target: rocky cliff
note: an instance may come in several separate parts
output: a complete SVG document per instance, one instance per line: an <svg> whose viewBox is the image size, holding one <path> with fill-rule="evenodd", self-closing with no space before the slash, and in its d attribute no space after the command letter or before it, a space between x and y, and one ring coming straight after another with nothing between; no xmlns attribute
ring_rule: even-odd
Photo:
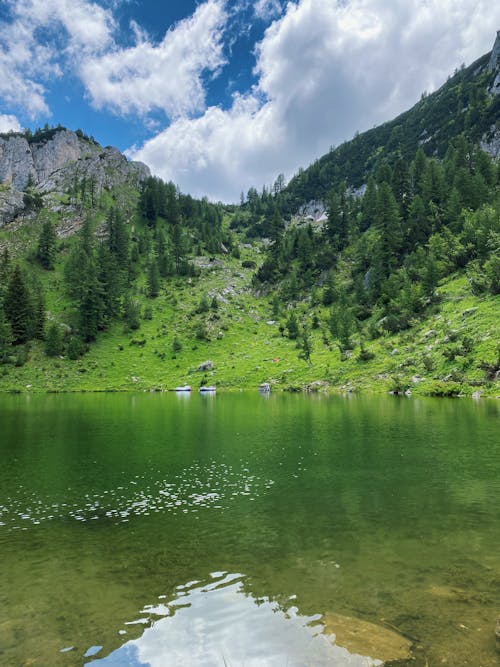
<svg viewBox="0 0 500 667"><path fill-rule="evenodd" d="M67 193L75 184L85 179L90 183L97 193L124 184L136 186L150 174L149 168L142 163L130 162L117 149L110 147L105 148L83 136L65 129L44 132L36 141L20 134L0 135L0 226L10 221L24 209L22 193L30 182L43 194L53 193L58 194Z"/></svg>
<svg viewBox="0 0 500 667"><path fill-rule="evenodd" d="M495 73L495 79L491 85L490 92L493 94L500 94L500 31L497 31L496 39L493 47L488 65L488 71Z"/></svg>

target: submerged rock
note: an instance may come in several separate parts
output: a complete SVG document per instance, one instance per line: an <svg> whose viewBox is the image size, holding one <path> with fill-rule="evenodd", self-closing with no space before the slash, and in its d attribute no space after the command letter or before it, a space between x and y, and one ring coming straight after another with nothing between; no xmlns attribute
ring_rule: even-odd
<svg viewBox="0 0 500 667"><path fill-rule="evenodd" d="M325 627L325 634L334 634L334 643L345 648L351 653L370 657L385 663L389 662L396 665L398 661L404 662L412 658L411 652L412 642L396 632L385 627L359 619L337 614L328 614L322 619Z"/></svg>

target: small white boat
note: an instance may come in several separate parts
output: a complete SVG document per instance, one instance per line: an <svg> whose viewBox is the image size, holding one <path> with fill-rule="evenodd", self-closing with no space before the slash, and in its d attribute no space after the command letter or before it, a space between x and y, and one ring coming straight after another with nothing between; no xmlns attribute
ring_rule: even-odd
<svg viewBox="0 0 500 667"><path fill-rule="evenodd" d="M271 390L271 385L268 383L263 383L259 385L259 392L265 393L269 393Z"/></svg>
<svg viewBox="0 0 500 667"><path fill-rule="evenodd" d="M202 386L199 388L199 392L202 393L215 393L216 391L216 387L214 386Z"/></svg>
<svg viewBox="0 0 500 667"><path fill-rule="evenodd" d="M184 385L175 388L175 392L190 392L192 391L192 387L189 385Z"/></svg>

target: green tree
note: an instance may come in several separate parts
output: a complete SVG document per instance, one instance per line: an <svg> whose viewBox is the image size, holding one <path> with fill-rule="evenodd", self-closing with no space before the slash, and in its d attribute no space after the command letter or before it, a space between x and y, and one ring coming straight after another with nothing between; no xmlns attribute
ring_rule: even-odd
<svg viewBox="0 0 500 667"><path fill-rule="evenodd" d="M377 211L376 226L380 234L379 241L379 245L376 260L383 273L387 274L396 266L399 253L402 247L402 231L399 212L399 208L389 185L384 182L379 187L377 201Z"/></svg>
<svg viewBox="0 0 500 667"><path fill-rule="evenodd" d="M83 289L82 297L78 305L78 329L81 339L85 342L89 342L95 340L99 329L103 322L103 310L104 312L102 293L102 288L98 280L97 273L95 265L91 264L91 273L88 277Z"/></svg>
<svg viewBox="0 0 500 667"><path fill-rule="evenodd" d="M288 331L288 337L291 339L297 339L299 335L299 328L297 318L294 311L292 310L286 322L286 327Z"/></svg>
<svg viewBox="0 0 500 667"><path fill-rule="evenodd" d="M277 206L274 211L273 217L271 223L269 235L270 239L272 243L271 248L271 253L273 257L277 257L281 248L282 241L285 227L284 226L284 222Z"/></svg>
<svg viewBox="0 0 500 667"><path fill-rule="evenodd" d="M58 356L62 354L63 350L63 338L60 325L54 322L49 326L47 331L45 343L45 352L47 356L52 357Z"/></svg>
<svg viewBox="0 0 500 667"><path fill-rule="evenodd" d="M151 298L155 298L159 295L160 289L160 275L157 262L154 258L150 263L148 269L148 274L147 278L148 282L148 294Z"/></svg>
<svg viewBox="0 0 500 667"><path fill-rule="evenodd" d="M299 342L300 346L300 352L299 357L305 360L309 365L312 351L312 340L311 333L308 327L305 324L300 334Z"/></svg>
<svg viewBox="0 0 500 667"><path fill-rule="evenodd" d="M0 302L0 364L6 362L12 351L13 336L11 326L5 315L3 307Z"/></svg>
<svg viewBox="0 0 500 667"><path fill-rule="evenodd" d="M54 226L50 220L46 220L43 225L38 241L36 256L42 266L48 270L53 270L56 252L56 247L57 239Z"/></svg>
<svg viewBox="0 0 500 667"><path fill-rule="evenodd" d="M125 328L128 330L135 330L139 329L140 325L140 317L141 309L140 304L137 300L133 299L129 296L127 296L124 301L124 312Z"/></svg>
<svg viewBox="0 0 500 667"><path fill-rule="evenodd" d="M11 327L13 338L13 342L17 344L24 343L29 341L33 315L31 297L24 275L19 265L16 265L11 275L7 288L4 301L4 309L6 317Z"/></svg>
<svg viewBox="0 0 500 667"><path fill-rule="evenodd" d="M334 251L340 251L344 249L348 243L349 233L349 203L347 195L347 187L344 181L337 187L332 189L327 196L327 207L328 221L326 227L326 235Z"/></svg>

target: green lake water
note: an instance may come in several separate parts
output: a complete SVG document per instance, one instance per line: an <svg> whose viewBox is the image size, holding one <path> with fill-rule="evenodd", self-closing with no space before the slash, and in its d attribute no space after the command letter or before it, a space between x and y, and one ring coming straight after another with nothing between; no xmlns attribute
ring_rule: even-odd
<svg viewBox="0 0 500 667"><path fill-rule="evenodd" d="M118 666L267 667L321 665L365 667L375 664L327 641L321 623L331 614L353 617L395 629L414 640L424 665L497 667L494 637L495 620L500 613L500 403L489 401L356 397L330 398L244 393L210 396L172 394L0 396L0 663L1 667Z"/></svg>

